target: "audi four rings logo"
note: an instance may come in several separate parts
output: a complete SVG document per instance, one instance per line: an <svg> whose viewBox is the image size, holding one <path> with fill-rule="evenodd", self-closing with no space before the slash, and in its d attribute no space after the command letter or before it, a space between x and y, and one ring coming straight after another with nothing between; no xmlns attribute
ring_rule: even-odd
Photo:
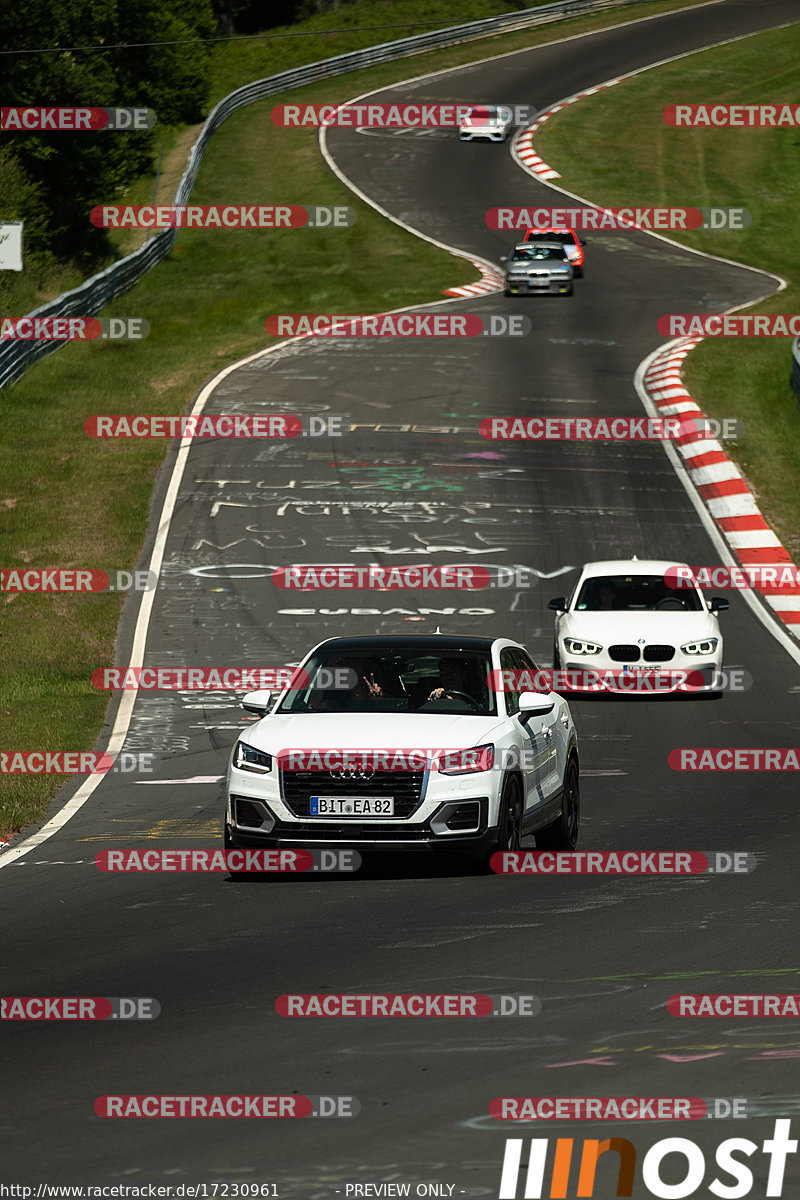
<svg viewBox="0 0 800 1200"><path fill-rule="evenodd" d="M345 767L330 771L330 777L338 779L358 779L367 780L372 779L375 773L374 769L363 769L355 767Z"/></svg>

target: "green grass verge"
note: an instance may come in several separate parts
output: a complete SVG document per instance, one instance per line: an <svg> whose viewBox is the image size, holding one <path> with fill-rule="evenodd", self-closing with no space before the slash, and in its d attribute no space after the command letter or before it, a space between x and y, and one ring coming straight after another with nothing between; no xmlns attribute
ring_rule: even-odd
<svg viewBox="0 0 800 1200"><path fill-rule="evenodd" d="M676 241L712 254L773 271L788 280L788 288L746 312L800 312L800 243L793 236L800 204L799 133L797 129L674 129L663 123L662 110L669 104L796 102L800 71L800 24L700 53L645 73L560 112L537 135L536 148L541 157L561 173L564 187L601 205L742 206L752 214L752 223L743 231L669 233ZM684 379L701 408L711 416L736 416L745 423L746 433L729 451L745 475L766 517L795 559L800 555L800 410L790 385L791 339L759 339L708 338L685 360Z"/></svg>
<svg viewBox="0 0 800 1200"><path fill-rule="evenodd" d="M3 428L0 457L0 565L12 567L131 567L141 550L154 478L166 450L161 442L94 441L83 434L84 418L96 413L181 413L204 380L223 366L272 342L263 332L264 317L273 312L321 311L358 312L420 304L439 298L443 288L475 280L474 267L397 228L353 197L323 165L312 131L277 131L270 121L271 107L282 102L335 102L395 80L618 22L629 15L622 10L439 51L278 95L233 115L213 138L193 196L194 203L250 203L260 194L278 202L352 205L358 222L348 230L271 234L254 231L182 231L173 254L102 315L145 317L153 330L146 342L123 344L70 344L2 391ZM108 696L90 688L92 669L111 664L121 601L117 596L0 595L0 749L90 749L102 726ZM61 778L5 775L0 798L0 837L42 817ZM291 64L278 58L251 63L249 43L226 48L218 80L223 91ZM297 251L301 239L312 239L316 262L327 262L311 289ZM310 60L353 48L338 41L312 50L311 39L291 39ZM393 286L375 285L374 262L391 260ZM636 16L687 6L680 0L662 0L635 10ZM140 181L125 200L149 200L153 181ZM472 14L453 4L447 22L456 23ZM167 149L187 137L173 130L164 134ZM393 19L419 1L392 4ZM382 5L360 6L370 23Z"/></svg>

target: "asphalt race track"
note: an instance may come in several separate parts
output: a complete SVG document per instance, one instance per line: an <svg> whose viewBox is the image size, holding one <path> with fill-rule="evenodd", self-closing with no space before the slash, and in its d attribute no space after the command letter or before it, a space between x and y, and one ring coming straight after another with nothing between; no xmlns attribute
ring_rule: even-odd
<svg viewBox="0 0 800 1200"><path fill-rule="evenodd" d="M249 722L233 693L140 693L124 750L155 754L153 775L110 775L59 833L1 870L3 995L156 997L162 1012L155 1022L2 1023L2 1175L19 1183L276 1183L281 1197L344 1200L348 1184L403 1182L454 1185L452 1195L496 1196L505 1137L629 1137L640 1151L671 1135L691 1137L705 1152L710 1182L716 1144L733 1135L764 1141L778 1117L800 1113L798 1021L675 1019L665 1005L674 992L791 992L797 990L796 783L789 774L676 774L666 761L675 746L797 746L800 717L799 666L736 592L723 618L727 664L749 670L753 688L718 699L571 700L581 741L583 823L579 849L749 850L761 860L750 876L689 878L497 877L406 855L369 863L357 876L233 880L222 874L103 874L93 864L97 851L113 848L221 846L221 776L237 732ZM754 272L700 258L640 233L589 233L586 274L571 297L442 301L429 311L529 315L534 331L525 338L309 340L286 345L228 374L209 397L206 412L336 414L358 428L343 438L193 442L168 538L146 649L149 666L291 665L325 635L410 632L506 635L524 642L541 666L552 663L551 597L565 592L584 560L631 555L715 564L718 555L659 443L491 443L477 436L478 420L490 415L641 416L632 378L639 362L661 343L655 320L665 312L719 311L769 292L771 281ZM434 137L331 129L327 144L338 169L368 196L423 233L495 261L512 239L486 229L482 215L493 205L559 205L559 195L521 172L504 147ZM479 99L544 106L620 73L716 41L800 19L797 0L725 1L401 85L379 99ZM470 593L286 593L269 580L274 565L376 561L526 565L532 587ZM535 992L544 1006L536 1019L302 1020L277 1016L273 1000L283 992ZM755 1114L745 1122L651 1123L500 1123L487 1115L494 1096L747 1096ZM101 1094L263 1094L357 1096L362 1110L356 1118L302 1121L101 1120L92 1107ZM617 1166L599 1166L597 1196L615 1194ZM119 663L124 663L135 613L129 610L121 627ZM800 1182L798 1158L789 1156L784 1195ZM752 1161L759 1196L767 1174L760 1150ZM158 513L169 478L164 471L153 511Z"/></svg>

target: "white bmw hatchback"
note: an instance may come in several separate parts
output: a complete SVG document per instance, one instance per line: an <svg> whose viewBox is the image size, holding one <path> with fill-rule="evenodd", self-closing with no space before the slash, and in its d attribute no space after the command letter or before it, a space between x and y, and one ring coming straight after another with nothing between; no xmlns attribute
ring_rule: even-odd
<svg viewBox="0 0 800 1200"><path fill-rule="evenodd" d="M274 702L268 691L245 695L242 706L263 718L243 732L233 749L228 770L225 840L226 848L324 847L366 850L459 851L486 861L495 850L517 849L523 836L535 833L537 847L570 850L577 844L580 811L578 739L568 704L559 694L529 690L537 667L522 645L505 638L425 636L331 638L314 648L300 666L294 684Z"/></svg>
<svg viewBox="0 0 800 1200"><path fill-rule="evenodd" d="M685 563L635 559L600 561L585 564L569 596L551 599L548 607L556 613L554 635L554 666L569 671L587 671L621 675L620 688L628 691L625 681L627 676L642 679L641 692L647 692L646 680L660 673L703 680L708 688L722 667L723 641L717 614L729 607L729 600L716 596L707 601L702 591L692 581L677 586L678 568L685 577L692 574Z"/></svg>

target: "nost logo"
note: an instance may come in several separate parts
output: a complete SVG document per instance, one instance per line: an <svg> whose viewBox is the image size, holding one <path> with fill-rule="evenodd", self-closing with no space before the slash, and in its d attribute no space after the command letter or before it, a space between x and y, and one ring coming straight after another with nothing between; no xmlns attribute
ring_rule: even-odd
<svg viewBox="0 0 800 1200"><path fill-rule="evenodd" d="M632 1197L639 1164L637 1150L629 1139L615 1137L602 1140L583 1138L576 1155L577 1181L573 1167L574 1138L558 1138L553 1148L548 1138L530 1138L527 1147L527 1168L523 1171L523 1139L506 1139L498 1193L499 1200L540 1200L544 1197L602 1198L609 1195L608 1183L596 1181L598 1162L608 1152L618 1155L617 1197ZM760 1149L756 1142L738 1137L724 1140L716 1148L714 1162L724 1176L706 1183L706 1160L703 1150L692 1140L680 1137L670 1137L658 1141L645 1152L640 1165L641 1183L649 1195L661 1200L684 1200L699 1193L736 1198L751 1195L754 1182L751 1157ZM766 1190L759 1184L758 1195L781 1198L788 1155L797 1154L798 1142L790 1136L792 1122L788 1119L777 1119L771 1139L765 1140L760 1148L768 1161L768 1178L764 1181ZM747 1163L737 1156L747 1155ZM545 1191L546 1176L550 1187Z"/></svg>

